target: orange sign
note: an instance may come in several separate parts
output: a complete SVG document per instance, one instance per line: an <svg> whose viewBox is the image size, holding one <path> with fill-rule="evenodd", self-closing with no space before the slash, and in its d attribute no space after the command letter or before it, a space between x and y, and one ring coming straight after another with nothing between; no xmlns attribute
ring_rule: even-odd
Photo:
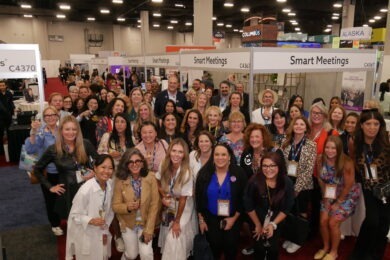
<svg viewBox="0 0 390 260"><path fill-rule="evenodd" d="M187 46L173 45L169 45L167 46L166 47L166 52L179 52L181 50L212 50L217 48L214 46Z"/></svg>

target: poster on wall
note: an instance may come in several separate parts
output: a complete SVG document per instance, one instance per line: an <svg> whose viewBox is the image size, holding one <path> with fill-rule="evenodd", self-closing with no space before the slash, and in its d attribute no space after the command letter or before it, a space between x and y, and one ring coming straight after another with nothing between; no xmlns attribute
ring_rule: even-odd
<svg viewBox="0 0 390 260"><path fill-rule="evenodd" d="M343 105L346 110L361 111L363 106L364 99L364 95L366 83L366 71L360 71L358 72L343 72L342 81L341 96Z"/></svg>

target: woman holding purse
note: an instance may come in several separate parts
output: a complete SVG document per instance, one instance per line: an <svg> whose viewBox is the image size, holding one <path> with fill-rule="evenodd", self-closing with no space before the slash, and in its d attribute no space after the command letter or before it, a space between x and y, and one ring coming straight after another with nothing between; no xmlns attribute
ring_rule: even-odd
<svg viewBox="0 0 390 260"><path fill-rule="evenodd" d="M153 259L153 255L152 242L156 221L160 206L160 200L158 190L157 182L153 173L148 170L147 162L141 152L135 148L131 148L125 152L119 164L116 176L112 206L115 213L119 221L123 239L125 246L125 251L122 256L122 259L136 259L139 254L141 259Z"/></svg>

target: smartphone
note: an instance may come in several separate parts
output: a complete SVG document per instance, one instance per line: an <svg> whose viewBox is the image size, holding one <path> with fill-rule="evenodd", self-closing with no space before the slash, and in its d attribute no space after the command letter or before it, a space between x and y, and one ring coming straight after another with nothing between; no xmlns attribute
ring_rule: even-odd
<svg viewBox="0 0 390 260"><path fill-rule="evenodd" d="M224 219L220 221L220 229L225 229L227 223L225 219Z"/></svg>

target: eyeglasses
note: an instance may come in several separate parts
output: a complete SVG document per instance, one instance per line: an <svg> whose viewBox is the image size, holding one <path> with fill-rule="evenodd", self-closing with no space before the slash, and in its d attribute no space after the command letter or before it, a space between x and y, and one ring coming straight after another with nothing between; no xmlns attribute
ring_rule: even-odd
<svg viewBox="0 0 390 260"><path fill-rule="evenodd" d="M323 115L323 113L321 112L311 112L312 115L317 116Z"/></svg>
<svg viewBox="0 0 390 260"><path fill-rule="evenodd" d="M128 164L133 165L137 164L138 165L144 163L142 162L144 161L139 159L134 161L132 160L128 161Z"/></svg>
<svg viewBox="0 0 390 260"><path fill-rule="evenodd" d="M58 115L56 114L48 114L44 115L44 119L45 118L58 117Z"/></svg>
<svg viewBox="0 0 390 260"><path fill-rule="evenodd" d="M231 121L232 124L236 124L243 123L243 121L242 120L238 120L236 121Z"/></svg>
<svg viewBox="0 0 390 260"><path fill-rule="evenodd" d="M65 103L72 103L71 99L70 101L68 100L62 101Z"/></svg>
<svg viewBox="0 0 390 260"><path fill-rule="evenodd" d="M276 164L266 165L263 164L262 167L264 169L274 169L278 166Z"/></svg>

